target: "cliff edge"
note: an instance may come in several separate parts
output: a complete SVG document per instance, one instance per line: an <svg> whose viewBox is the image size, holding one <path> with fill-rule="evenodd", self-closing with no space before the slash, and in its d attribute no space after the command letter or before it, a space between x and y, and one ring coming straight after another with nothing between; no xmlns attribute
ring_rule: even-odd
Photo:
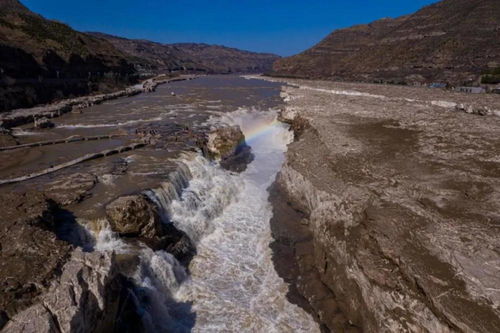
<svg viewBox="0 0 500 333"><path fill-rule="evenodd" d="M289 146L286 162L277 179L274 189L280 192L281 200L275 211L284 212L283 203L296 214L278 215L273 221L275 237L282 247L290 246L298 270L294 278L286 277L309 303L307 307L323 325L333 331L396 332L494 332L500 327L500 292L500 249L498 245L500 234L500 184L498 152L500 148L496 135L500 129L500 103L494 96L478 97L419 88L293 80L286 80L289 85L282 88L287 107L282 112L283 120L291 123L296 133L296 141ZM487 105L492 111L488 117L464 112L459 103ZM300 229L306 226L311 237L304 231L294 238L292 232L280 235L280 225L293 223Z"/></svg>

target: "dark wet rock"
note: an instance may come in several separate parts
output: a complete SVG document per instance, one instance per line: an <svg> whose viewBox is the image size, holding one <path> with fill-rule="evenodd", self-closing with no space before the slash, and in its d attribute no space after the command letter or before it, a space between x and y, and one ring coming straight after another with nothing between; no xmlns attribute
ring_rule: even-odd
<svg viewBox="0 0 500 333"><path fill-rule="evenodd" d="M221 166L226 169L231 171L240 172L244 171L249 163L253 160L253 156L251 152L251 148L246 144L244 135L239 126L228 126L216 129L209 134L207 146L208 152L210 157L220 160Z"/></svg>
<svg viewBox="0 0 500 333"><path fill-rule="evenodd" d="M5 147L14 146L18 144L18 143L14 137L9 133L6 131L1 131L1 126L0 129L0 147Z"/></svg>
<svg viewBox="0 0 500 333"><path fill-rule="evenodd" d="M163 225L164 228L162 240L162 244L165 250L173 255L180 262L186 267L196 253L196 249L191 240L184 232L176 228L172 223L168 223Z"/></svg>
<svg viewBox="0 0 500 333"><path fill-rule="evenodd" d="M162 234L162 230L160 218L154 206L142 195L121 197L109 204L106 208L107 217L113 231L125 236L141 237L149 241L155 241Z"/></svg>
<svg viewBox="0 0 500 333"><path fill-rule="evenodd" d="M0 193L1 216L0 226L0 317L11 318L19 312L37 302L39 295L46 292L53 280L58 278L61 273L61 269L70 257L72 248L69 244L57 239L53 231L55 222L54 217L56 206L40 193L33 192L29 193Z"/></svg>
<svg viewBox="0 0 500 333"><path fill-rule="evenodd" d="M162 222L161 216L156 205L143 195L132 195L118 198L106 207L106 211L110 225L112 230L118 233L123 237L140 239L153 249L163 249L175 256L180 262L188 262L196 252L195 248L187 235L183 232L179 230L171 223L166 223Z"/></svg>
<svg viewBox="0 0 500 333"><path fill-rule="evenodd" d="M52 128L56 125L55 124L45 117L40 117L42 118L36 118L34 123L34 127L37 128L43 129Z"/></svg>
<svg viewBox="0 0 500 333"><path fill-rule="evenodd" d="M251 147L245 144L238 147L234 154L227 157L221 160L220 164L224 169L229 170L235 172L241 172L245 171L248 165L253 161L254 157L251 151Z"/></svg>

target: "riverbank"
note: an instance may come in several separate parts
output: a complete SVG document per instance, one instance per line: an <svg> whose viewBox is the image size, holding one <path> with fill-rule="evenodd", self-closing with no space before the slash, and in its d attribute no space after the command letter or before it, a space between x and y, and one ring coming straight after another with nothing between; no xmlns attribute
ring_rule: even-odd
<svg viewBox="0 0 500 333"><path fill-rule="evenodd" d="M280 115L296 129L296 139L289 147L285 164L278 176L274 188L278 191L273 222L279 251L275 251L275 265L279 268L284 258L295 259L296 272L284 277L295 283L295 288L308 303L310 308L328 329L335 331L341 328L369 332L392 331L494 331L500 322L498 307L500 296L495 288L500 282L500 252L496 240L499 236L498 220L500 185L497 134L500 130L498 117L485 118L478 115L456 112L455 104L484 105L492 110L500 110L500 100L494 96L471 96L428 89L298 80L282 80L289 85L284 87L282 94L287 105ZM313 253L309 242L305 231L285 234L279 230L301 230L305 225L312 235ZM338 310L335 314L324 316L333 308ZM320 281L315 284L311 277L318 276ZM281 252L288 252L288 257L280 257ZM278 214L284 209L290 213Z"/></svg>
<svg viewBox="0 0 500 333"><path fill-rule="evenodd" d="M24 109L18 109L0 113L0 133L13 127L24 125L30 123L34 123L35 127L48 126L49 119L55 118L69 112L82 110L91 106L115 99L134 96L146 92L151 92L155 91L156 87L166 83L193 79L197 77L193 75L184 75L177 77L172 77L160 76L146 80L141 83L116 92L106 94L90 95L71 99L67 99L47 105Z"/></svg>
<svg viewBox="0 0 500 333"><path fill-rule="evenodd" d="M257 111L256 107L268 110L279 103L279 85L260 81L249 82L240 78L213 76L159 87L156 92L92 106L83 113L73 113L54 119L54 127L46 129L15 129L20 144L0 152L0 179L15 179L16 183L0 185L0 201L5 216L0 221L0 326L6 332L30 332L115 330L160 331L170 330L189 331L196 325L206 325L201 319L214 310L225 312L228 308L212 306L228 292L234 297L234 309L241 308L240 298L249 304L263 304L260 321L262 327L293 327L309 332L315 324L302 310L288 303L285 298L286 288L270 265L268 220L257 218L247 221L264 236L258 250L266 250L265 256L254 257L255 250L244 257L252 262L240 262L240 274L257 265L253 287L246 293L223 287L217 297L189 299L190 284L183 286L198 265L207 264L204 245L211 237L212 225L219 225L221 215L233 213L227 211L244 189L238 186L246 182L239 173L267 184L280 166L272 164L271 170L257 168L266 165L254 160L275 145L263 144L258 154L244 142L252 140L254 129L246 129L236 120L246 116L245 125L255 117L289 138L290 134L275 119L276 113ZM251 192L236 211L257 211L267 219L271 213L265 198L265 185L259 187L248 179L248 185L258 192L257 208L246 207L246 200L252 200ZM234 256L224 268L232 273L234 263L243 258L233 246ZM203 281L205 270L197 270L192 280ZM243 327L248 321L239 321L227 319L227 324ZM232 236L254 237L256 233L241 233L238 228ZM269 161L279 162L273 149ZM274 132L265 132L266 138L272 141ZM284 142L278 141L276 149L285 149ZM254 314L243 307L242 311L254 319ZM262 273L268 283L262 284L258 273ZM228 218L223 222L230 226L234 219ZM120 149L138 144L135 150ZM223 317L215 313L212 323ZM253 301L257 293L262 301ZM269 180L258 176L269 175ZM182 285L185 295L179 292Z"/></svg>

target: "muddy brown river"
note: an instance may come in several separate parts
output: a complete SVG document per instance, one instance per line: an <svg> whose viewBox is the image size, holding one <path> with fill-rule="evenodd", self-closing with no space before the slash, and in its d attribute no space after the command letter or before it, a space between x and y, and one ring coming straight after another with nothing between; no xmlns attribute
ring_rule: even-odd
<svg viewBox="0 0 500 333"><path fill-rule="evenodd" d="M156 92L107 102L54 119L55 128L42 130L26 125L12 130L19 144L75 137L113 136L112 138L41 146L1 152L0 179L15 178L70 161L82 156L129 145L144 133L154 138L145 147L87 161L30 180L2 186L0 190L19 192L35 189L46 193L65 208L57 217L57 236L88 252L112 253L137 259L135 267L127 269L127 275L133 284L132 292L142 330L149 332L314 332L320 330L310 314L287 300L288 285L277 275L272 261L270 219L273 211L268 200L268 189L282 165L287 145L294 137L288 126L277 121L281 84L233 76L208 76L194 80L171 83L158 87ZM141 193L155 203L164 223L171 224L190 238L197 251L187 267L180 263L173 255L164 250L153 250L141 243L124 238L112 231L107 221L106 206L118 197ZM196 145L202 133L221 126L239 126L253 155L253 160L242 173L228 171L203 156Z"/></svg>

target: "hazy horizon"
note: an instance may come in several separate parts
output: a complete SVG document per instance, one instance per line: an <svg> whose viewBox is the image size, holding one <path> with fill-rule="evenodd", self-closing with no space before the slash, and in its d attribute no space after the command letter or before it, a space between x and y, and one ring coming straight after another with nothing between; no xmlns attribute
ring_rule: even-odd
<svg viewBox="0 0 500 333"><path fill-rule="evenodd" d="M59 0L20 0L31 10L48 18L63 22L80 31L100 32L133 39L145 39L163 43L202 43L222 45L257 52L273 53L282 56L289 56L300 52L314 45L334 30L373 21L385 17L396 17L414 12L423 6L436 2L435 0L417 0L395 3L391 0L375 1L371 0L337 1L307 1L267 2L263 0L237 2L222 0L212 2L196 0L187 5L178 0L167 3L159 0L145 0L139 3L131 0L95 0L68 2L61 4Z"/></svg>

